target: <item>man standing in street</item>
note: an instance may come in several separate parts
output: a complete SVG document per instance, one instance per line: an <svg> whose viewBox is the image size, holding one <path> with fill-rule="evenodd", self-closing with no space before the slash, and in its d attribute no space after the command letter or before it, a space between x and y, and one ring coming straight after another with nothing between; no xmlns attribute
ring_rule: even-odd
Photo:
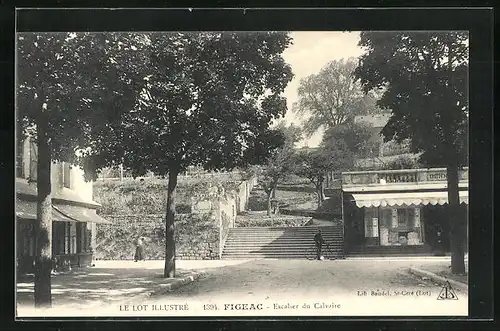
<svg viewBox="0 0 500 331"><path fill-rule="evenodd" d="M315 233L314 239L316 247L317 255L317 259L319 260L321 259L322 249L322 245L324 244L324 240L320 228L316 234Z"/></svg>

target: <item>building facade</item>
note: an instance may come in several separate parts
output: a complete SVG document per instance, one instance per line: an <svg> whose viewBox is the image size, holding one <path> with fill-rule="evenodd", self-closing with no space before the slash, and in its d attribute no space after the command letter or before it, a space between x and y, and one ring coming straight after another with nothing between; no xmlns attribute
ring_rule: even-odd
<svg viewBox="0 0 500 331"><path fill-rule="evenodd" d="M352 172L346 172L342 174L342 189L345 244L347 254L365 252L386 254L391 253L431 253L437 249L439 244L444 251L449 250L449 225L455 220L449 220L447 216L448 195L447 190L446 169L436 168L426 169L389 170ZM461 216L467 219L468 191L468 167L459 172L459 193L462 211ZM466 239L464 245L466 252L468 247Z"/></svg>
<svg viewBox="0 0 500 331"><path fill-rule="evenodd" d="M65 162L58 163L54 162L51 167L52 201L52 213L53 217L52 230L52 252L55 269L87 266L91 264L96 245L95 236L97 229L96 224L109 222L96 214L100 205L92 200L92 182L85 182L82 170ZM35 226L37 218L37 189L36 185L37 175L37 149L36 144L28 138L17 143L16 168L16 252L18 271L22 273L29 273L33 271L36 248Z"/></svg>

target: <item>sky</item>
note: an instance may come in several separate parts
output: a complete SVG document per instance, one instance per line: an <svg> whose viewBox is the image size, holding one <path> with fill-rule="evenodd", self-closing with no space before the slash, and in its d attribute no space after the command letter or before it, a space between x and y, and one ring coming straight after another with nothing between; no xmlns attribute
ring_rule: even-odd
<svg viewBox="0 0 500 331"><path fill-rule="evenodd" d="M362 49L357 46L359 39L359 32L316 31L309 31L301 32L298 31L289 33L293 40L293 44L282 54L285 61L290 65L295 76L285 90L284 95L287 99L287 106L288 110L284 119L288 123L300 124L302 119L292 112L292 104L298 100L297 90L301 79L313 74L318 73L324 65L333 60L346 59L350 57L357 57L361 55ZM315 147L321 142L322 132L318 131L316 134L298 144L298 147L306 146Z"/></svg>

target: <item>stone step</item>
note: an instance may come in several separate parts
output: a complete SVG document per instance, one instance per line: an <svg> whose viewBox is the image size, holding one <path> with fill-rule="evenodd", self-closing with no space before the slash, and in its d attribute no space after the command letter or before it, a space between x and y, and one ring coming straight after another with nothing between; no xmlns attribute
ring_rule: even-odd
<svg viewBox="0 0 500 331"><path fill-rule="evenodd" d="M314 238L314 233L284 233L280 235L276 234L269 234L261 233L263 234L255 233L246 233L238 234L230 231L229 235L230 237L239 238L259 238L263 237L270 238ZM322 236L324 237L339 236L343 236L343 234L341 233L323 233Z"/></svg>
<svg viewBox="0 0 500 331"><path fill-rule="evenodd" d="M316 253L317 252L310 250L312 251L290 251L286 252L272 251L263 251L241 252L233 252L226 254L223 255L226 256L242 256L246 255L250 256L255 255L262 255L285 256L291 256L289 255L298 256L304 256L315 255ZM323 255L341 255L345 253L341 250L337 250L333 251L332 249L332 252L322 252Z"/></svg>
<svg viewBox="0 0 500 331"><path fill-rule="evenodd" d="M239 233L229 232L229 236L238 238L251 237L272 237L276 238L285 237L293 238L298 237L306 237L313 238L315 234L316 233L284 233L280 234L272 233ZM327 233L322 233L322 237L329 236L343 236L343 232L331 232Z"/></svg>
<svg viewBox="0 0 500 331"><path fill-rule="evenodd" d="M257 250L268 251L280 251L284 252L297 250L298 251L303 251L309 249L315 249L315 246L311 245L306 246L251 246L236 246L226 247L223 252L240 251L253 251ZM329 245L331 250L343 250L343 245ZM323 249L326 250L325 246Z"/></svg>
<svg viewBox="0 0 500 331"><path fill-rule="evenodd" d="M279 246L286 245L305 246L312 245L316 244L310 240L308 240L306 241L226 241L225 246L226 244L226 247L237 245L252 245L256 246L268 245ZM340 240L326 240L326 243L330 245L343 245L343 242Z"/></svg>
<svg viewBox="0 0 500 331"><path fill-rule="evenodd" d="M289 247L303 247L314 246L315 244L314 242L310 241L297 242L293 241L283 242L274 242L270 241L268 242L240 241L235 242L225 242L225 248L242 246L249 247ZM330 240L325 243L331 246L344 246L343 242L336 240Z"/></svg>
<svg viewBox="0 0 500 331"><path fill-rule="evenodd" d="M262 241L240 241L226 242L226 247L237 245L245 245L262 246L267 245L280 246L287 245L302 246L300 247L314 245L316 244L314 242L309 240L310 241L280 241L282 242L270 241L266 242ZM332 245L343 245L343 242L339 240L330 240L325 242L327 243L325 244Z"/></svg>
<svg viewBox="0 0 500 331"><path fill-rule="evenodd" d="M268 250L282 251L293 250L301 250L314 249L315 245L310 243L306 244L296 244L291 243L287 244L281 244L277 245L269 244L265 245L253 244L242 244L226 245L223 252L234 250L259 250L257 249ZM329 243L328 247L331 249L343 249L343 243ZM323 246L323 249L327 249L327 246Z"/></svg>
<svg viewBox="0 0 500 331"><path fill-rule="evenodd" d="M230 229L230 232L233 233L243 234L248 233L255 233L270 234L297 233L315 234L319 231L307 231L303 230L297 231L269 231L265 230L263 231L259 230L255 230L239 231ZM343 232L343 229L339 228L341 229L332 229L321 231L322 233Z"/></svg>
<svg viewBox="0 0 500 331"><path fill-rule="evenodd" d="M303 229L297 230L266 230L252 229L244 230L228 229L232 232L237 233L316 233L319 231L317 230L301 230ZM322 233L337 232L342 232L344 228L330 228L328 229L324 229L321 231Z"/></svg>
<svg viewBox="0 0 500 331"><path fill-rule="evenodd" d="M292 236L288 235L280 236L263 236L265 235L260 236L256 235L252 236L239 236L231 234L227 237L227 240L254 240L258 241L263 240L307 240L312 241L314 240L314 236ZM323 239L327 240L329 238L334 239L343 240L343 235L341 234L331 234L329 235L322 235Z"/></svg>
<svg viewBox="0 0 500 331"><path fill-rule="evenodd" d="M295 227L237 227L229 229L236 232L240 231L242 232L249 231L253 231L270 232L295 231L299 232L302 231L313 232L317 232L318 230L325 231L333 230L338 229L343 229L343 226L299 226Z"/></svg>
<svg viewBox="0 0 500 331"><path fill-rule="evenodd" d="M245 238L235 239L231 238L226 240L226 245L230 244L241 243L269 244L274 243L278 244L283 243L288 243L309 244L313 244L316 242L311 238L263 238L253 239ZM343 243L342 237L333 237L327 238L323 237L325 243L333 243L337 242L339 243Z"/></svg>
<svg viewBox="0 0 500 331"><path fill-rule="evenodd" d="M279 246L275 245L233 245L224 247L224 252L228 252L232 250L244 250L269 249L277 251L286 250L302 250L316 247L313 245L283 245ZM335 245L331 244L328 246L332 249L344 249L343 245L339 244Z"/></svg>
<svg viewBox="0 0 500 331"><path fill-rule="evenodd" d="M301 232L293 233L287 232L289 233L257 233L259 232L253 233L243 233L231 232L231 231L227 234L230 236L241 238L242 237L259 237L263 236L270 237L308 237L312 238L314 237L316 233L305 233ZM342 231L333 231L331 232L326 232L322 233L322 237L329 236L336 236L340 235L344 236Z"/></svg>
<svg viewBox="0 0 500 331"><path fill-rule="evenodd" d="M225 258L246 257L250 258L259 257L270 257L281 258L286 257L290 258L294 257L301 258L315 257L317 253L309 253L311 254L296 252L291 252L284 254L278 254L270 252L254 252L252 253L244 252L242 253L236 253L226 254L222 257ZM330 257L335 257L344 256L343 252L333 252L328 254L323 252L321 256Z"/></svg>
<svg viewBox="0 0 500 331"><path fill-rule="evenodd" d="M342 258L344 255L343 226L307 226L305 227L255 227L233 228L230 229L223 251L223 259L267 258L294 259L315 258L315 253L314 236L320 228L324 239L329 245L330 249L323 247L323 254L326 256L330 255L336 258Z"/></svg>
<svg viewBox="0 0 500 331"><path fill-rule="evenodd" d="M236 255L224 256L221 258L226 260L237 259L290 259L314 259L316 255L307 255L293 254L285 255L263 254L244 254L242 255ZM329 258L342 259L344 258L343 254L336 254L338 255L324 256L328 259Z"/></svg>
<svg viewBox="0 0 500 331"><path fill-rule="evenodd" d="M299 235L306 236L313 236L318 232L239 232L229 231L229 234L238 235L236 236L257 235L279 236L301 236ZM341 231L328 231L322 232L322 235L335 234L343 234L343 231L339 230Z"/></svg>

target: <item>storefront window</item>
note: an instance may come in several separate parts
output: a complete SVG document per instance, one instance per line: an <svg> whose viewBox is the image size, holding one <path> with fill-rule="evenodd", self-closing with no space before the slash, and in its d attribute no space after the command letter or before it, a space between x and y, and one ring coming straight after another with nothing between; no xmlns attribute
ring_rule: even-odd
<svg viewBox="0 0 500 331"><path fill-rule="evenodd" d="M64 240L65 236L65 227L66 223L64 222L54 222L53 225L53 255L65 254L65 244Z"/></svg>
<svg viewBox="0 0 500 331"><path fill-rule="evenodd" d="M67 244L68 249L67 254L75 254L76 252L76 223L72 223L68 222L68 235L67 240L68 238L68 246Z"/></svg>
<svg viewBox="0 0 500 331"><path fill-rule="evenodd" d="M61 222L54 222L53 229L53 255L68 254L74 254L84 252L88 252L90 246L87 227L87 223Z"/></svg>
<svg viewBox="0 0 500 331"><path fill-rule="evenodd" d="M378 229L379 225L377 208L366 208L365 213L365 237L368 238L377 238L378 236Z"/></svg>
<svg viewBox="0 0 500 331"><path fill-rule="evenodd" d="M88 252L92 252L92 223L87 223L86 232L86 251Z"/></svg>
<svg viewBox="0 0 500 331"><path fill-rule="evenodd" d="M392 209L388 208L380 208L380 245L385 246L385 245L389 245L389 229L391 228L392 224Z"/></svg>
<svg viewBox="0 0 500 331"><path fill-rule="evenodd" d="M398 225L400 227L406 227L408 223L407 209L397 209Z"/></svg>
<svg viewBox="0 0 500 331"><path fill-rule="evenodd" d="M380 245L386 246L393 245L418 245L422 244L422 236L420 214L420 209L417 207L408 207L406 208L380 208Z"/></svg>
<svg viewBox="0 0 500 331"><path fill-rule="evenodd" d="M88 252L88 245L87 240L88 242L87 229L87 223L77 223L77 240L78 244L77 249L78 253L84 252Z"/></svg>

